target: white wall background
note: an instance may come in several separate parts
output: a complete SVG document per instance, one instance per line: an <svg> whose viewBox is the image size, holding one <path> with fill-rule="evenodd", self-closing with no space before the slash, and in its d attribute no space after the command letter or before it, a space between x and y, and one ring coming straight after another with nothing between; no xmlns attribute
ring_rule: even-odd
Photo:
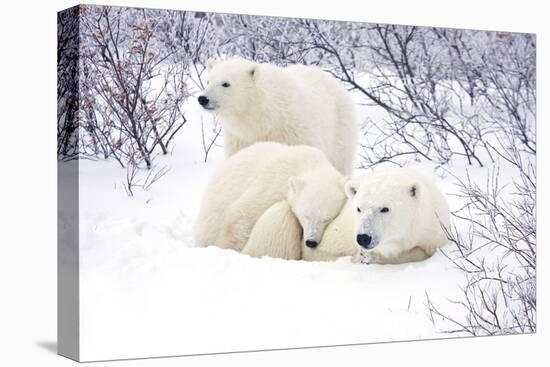
<svg viewBox="0 0 550 367"><path fill-rule="evenodd" d="M28 2L5 2L0 12L2 47L0 59L0 127L0 214L2 218L0 226L0 366L68 366L76 363L55 355L56 323L56 73L56 11L77 4L70 1ZM110 362L101 365L116 366L255 366L304 365L385 366L389 365L458 366L489 364L500 366L540 366L544 355L543 340L549 340L548 324L546 314L548 295L545 289L549 263L545 248L545 239L546 189L547 166L541 158L546 154L545 144L538 144L539 191L538 230L539 255L538 272L538 335L531 335L399 343L318 349ZM536 32L538 47L538 140L545 141L545 122L549 108L543 105L550 95L547 67L550 63L550 35L544 2L531 0L515 1L496 1L463 0L450 2L419 0L365 1L341 0L331 3L313 2L309 5L292 0L261 1L247 0L218 1L212 0L144 0L138 1L118 0L119 5L304 17L525 32ZM108 1L97 1L107 6Z"/></svg>

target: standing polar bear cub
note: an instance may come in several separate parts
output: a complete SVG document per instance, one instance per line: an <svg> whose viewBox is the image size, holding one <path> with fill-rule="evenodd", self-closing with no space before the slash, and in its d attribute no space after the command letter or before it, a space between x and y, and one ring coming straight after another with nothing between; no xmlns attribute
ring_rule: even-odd
<svg viewBox="0 0 550 367"><path fill-rule="evenodd" d="M349 180L345 185L345 190L353 205L352 210L348 212L354 222L354 233L357 244L362 250L363 262L384 264L389 263L399 263L423 260L433 255L437 249L448 242L446 232L450 225L448 204L444 196L433 181L414 170L405 168L400 168L369 174L363 177Z"/></svg>
<svg viewBox="0 0 550 367"><path fill-rule="evenodd" d="M282 68L271 64L261 64L239 58L235 58L224 61L208 61L207 89L198 98L198 102L204 109L213 111L220 117L224 131L224 148L227 157L250 145L260 141L270 141L293 145L307 145L315 147L325 153L331 163L344 175L351 173L358 143L358 126L354 105L347 91L329 74L314 66L294 65Z"/></svg>

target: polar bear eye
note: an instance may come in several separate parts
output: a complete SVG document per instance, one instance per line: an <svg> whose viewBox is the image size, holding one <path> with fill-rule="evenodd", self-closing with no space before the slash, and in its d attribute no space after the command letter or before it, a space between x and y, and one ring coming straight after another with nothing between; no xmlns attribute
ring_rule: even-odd
<svg viewBox="0 0 550 367"><path fill-rule="evenodd" d="M358 206L357 208L357 212L361 212L361 210Z"/></svg>
<svg viewBox="0 0 550 367"><path fill-rule="evenodd" d="M385 207L383 207L380 211L381 213L385 213L389 212L389 208Z"/></svg>
<svg viewBox="0 0 550 367"><path fill-rule="evenodd" d="M221 85L226 88L230 86L231 85L227 82L223 82Z"/></svg>

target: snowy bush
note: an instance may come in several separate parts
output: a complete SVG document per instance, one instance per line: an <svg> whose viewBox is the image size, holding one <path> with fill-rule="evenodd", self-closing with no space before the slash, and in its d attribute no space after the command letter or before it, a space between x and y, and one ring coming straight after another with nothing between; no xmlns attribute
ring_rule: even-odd
<svg viewBox="0 0 550 367"><path fill-rule="evenodd" d="M167 61L174 52L166 48L156 35L156 28L160 21L162 13L138 9L81 7L81 92L81 124L80 149L83 154L97 155L101 154L104 158L113 157L123 166L145 164L146 168L151 169L153 156L156 151L166 154L175 134L187 121L180 108L185 99L189 96L183 72L185 65L172 64Z"/></svg>
<svg viewBox="0 0 550 367"><path fill-rule="evenodd" d="M519 178L514 179L511 189L500 183L500 173L498 169L493 170L485 185L481 186L471 180L469 176L464 180L456 178L459 195L466 205L454 214L456 224L448 235L456 249L446 252L447 258L463 271L467 279L467 284L463 289L463 298L451 300L460 306L460 312L441 312L441 305L435 305L427 294L427 304L432 322L447 332L465 332L472 335L485 335L536 332L536 229L535 170L531 162L515 160L519 157L513 150L508 163L519 169Z"/></svg>
<svg viewBox="0 0 550 367"><path fill-rule="evenodd" d="M334 37L334 28L325 29L317 23L312 23L310 45L326 52L323 64L330 68L333 74L363 96L366 103L374 104L386 112L386 118L379 120L366 119L363 130L370 132L363 147L363 166L367 168L382 162L400 163L409 160L425 160L444 165L456 157L465 159L467 163L482 166L494 162L491 142L500 130L508 126L514 126L514 134L521 138L528 149L534 150L535 44L532 36L486 32L388 25L365 25L361 27L352 26L354 37ZM368 59L359 66L357 60L363 58Z"/></svg>
<svg viewBox="0 0 550 367"><path fill-rule="evenodd" d="M74 8L58 14L57 22L58 30L57 59L58 57L57 72L58 77L57 84L57 104L58 108L57 115L57 138L58 142L57 151L59 157L64 160L68 160L77 158L79 152L77 134L79 121L77 117L78 113L78 84L79 36L78 9Z"/></svg>

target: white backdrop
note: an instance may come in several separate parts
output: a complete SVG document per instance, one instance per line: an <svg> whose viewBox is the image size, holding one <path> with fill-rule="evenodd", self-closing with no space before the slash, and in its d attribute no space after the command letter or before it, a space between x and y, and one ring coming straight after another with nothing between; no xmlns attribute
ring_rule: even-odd
<svg viewBox="0 0 550 367"><path fill-rule="evenodd" d="M56 324L56 97L56 11L77 4L69 1L51 1L33 5L20 1L13 5L3 5L0 25L3 45L0 59L2 74L0 106L1 137L0 212L2 216L0 235L1 256L0 299L0 364L7 366L67 366L76 364L55 354ZM298 4L295 0L260 1L246 0L218 1L210 0L169 1L165 0L120 1L116 5L155 7L267 15L275 15L404 24L425 25L538 33L538 140L543 141L545 137L544 121L548 114L542 103L548 99L548 74L543 68L550 63L548 51L550 35L542 1L444 1L397 0L368 3L346 0L323 4L319 1ZM544 310L548 299L545 289L548 261L544 245L545 233L543 226L539 226L538 301L538 335L531 335L383 344L348 347L141 360L103 363L107 366L170 366L174 365L209 366L334 365L357 366L415 365L430 366L459 366L487 364L509 366L542 364L543 340L549 338ZM539 144L538 157L539 199L538 224L544 223L546 190L545 145Z"/></svg>

